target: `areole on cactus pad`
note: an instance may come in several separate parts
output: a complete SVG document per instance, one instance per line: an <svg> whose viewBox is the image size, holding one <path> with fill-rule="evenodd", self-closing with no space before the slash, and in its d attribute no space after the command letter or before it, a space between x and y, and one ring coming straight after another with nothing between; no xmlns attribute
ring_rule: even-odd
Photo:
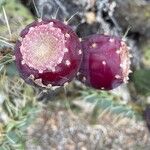
<svg viewBox="0 0 150 150"><path fill-rule="evenodd" d="M128 48L125 42L119 37L105 35L95 34L84 38L81 43L82 43L83 57L82 63L78 74L77 77L80 81L91 87L98 89L106 90L110 90L115 88L122 84L122 83L126 83L128 79L128 74L131 72L130 67L130 56Z"/></svg>
<svg viewBox="0 0 150 150"><path fill-rule="evenodd" d="M20 33L20 37L16 44L15 49L15 57L16 65L22 78L28 83L34 85L45 88L54 88L57 86L62 86L71 81L75 77L80 65L82 57L81 45L79 40L75 32L71 28L60 21L53 19L49 20L45 20L35 21L29 25Z"/></svg>

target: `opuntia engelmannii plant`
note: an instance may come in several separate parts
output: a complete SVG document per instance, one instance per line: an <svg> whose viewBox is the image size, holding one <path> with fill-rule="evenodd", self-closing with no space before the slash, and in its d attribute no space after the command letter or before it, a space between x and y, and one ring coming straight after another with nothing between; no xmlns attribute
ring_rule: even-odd
<svg viewBox="0 0 150 150"><path fill-rule="evenodd" d="M97 89L108 90L114 89L124 82L125 83L126 83L128 79L128 75L131 71L129 70L130 66L129 52L126 44L121 38L112 36L102 35L96 34L84 38L82 41L83 59L77 78L84 83L89 86Z"/></svg>
<svg viewBox="0 0 150 150"><path fill-rule="evenodd" d="M43 20L35 21L29 25L20 33L20 37L16 44L15 49L15 55L16 65L22 78L28 83L34 85L45 88L54 88L57 86L62 86L71 81L75 77L80 65L82 56L81 45L79 40L76 34L69 26L65 24L60 21L53 19L49 20Z"/></svg>

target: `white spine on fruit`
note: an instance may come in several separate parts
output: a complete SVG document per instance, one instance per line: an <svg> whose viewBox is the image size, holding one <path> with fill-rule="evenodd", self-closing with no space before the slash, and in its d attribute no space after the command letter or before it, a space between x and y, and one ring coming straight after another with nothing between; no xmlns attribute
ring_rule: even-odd
<svg viewBox="0 0 150 150"><path fill-rule="evenodd" d="M68 66L72 63L68 60L65 61L67 62L65 62L67 66Z"/></svg>
<svg viewBox="0 0 150 150"><path fill-rule="evenodd" d="M106 65L106 61L102 61L102 64L105 65Z"/></svg>

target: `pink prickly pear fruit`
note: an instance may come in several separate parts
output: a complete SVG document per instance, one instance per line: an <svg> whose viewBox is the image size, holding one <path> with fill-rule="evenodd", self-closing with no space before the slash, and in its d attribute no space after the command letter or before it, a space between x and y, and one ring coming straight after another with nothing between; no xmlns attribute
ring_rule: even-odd
<svg viewBox="0 0 150 150"><path fill-rule="evenodd" d="M123 83L126 83L128 79L128 75L131 71L130 70L130 56L127 45L126 44L121 38L112 36L103 35L95 34L97 35L92 35L84 38L81 43L82 43L83 58L81 66L78 74L77 77L79 80L87 85L96 89L109 90L113 89L117 87Z"/></svg>
<svg viewBox="0 0 150 150"><path fill-rule="evenodd" d="M21 77L28 83L39 87L46 88L50 88L54 89L58 86L62 86L71 81L75 77L77 72L78 72L82 57L81 45L79 40L76 34L69 26L65 24L60 21L53 19L49 20L43 20L35 21L29 25L20 33L20 37L15 46L15 59L17 67Z"/></svg>

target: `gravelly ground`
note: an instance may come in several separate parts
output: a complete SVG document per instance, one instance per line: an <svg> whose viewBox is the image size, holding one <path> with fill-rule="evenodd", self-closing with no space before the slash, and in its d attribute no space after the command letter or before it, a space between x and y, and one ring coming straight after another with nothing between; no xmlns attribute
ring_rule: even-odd
<svg viewBox="0 0 150 150"><path fill-rule="evenodd" d="M133 150L138 149L149 150L150 144L150 136L148 131L143 121L139 121L137 122L133 119L125 118L117 116L107 112L100 116L96 124L90 125L87 120L88 120L86 115L86 122L83 116L78 116L69 111L61 110L56 110L53 112L45 111L41 113L34 123L28 128L26 148L28 150L36 150L34 149L43 150L56 150L54 149L63 150L104 150L117 150L115 149L122 150Z"/></svg>

